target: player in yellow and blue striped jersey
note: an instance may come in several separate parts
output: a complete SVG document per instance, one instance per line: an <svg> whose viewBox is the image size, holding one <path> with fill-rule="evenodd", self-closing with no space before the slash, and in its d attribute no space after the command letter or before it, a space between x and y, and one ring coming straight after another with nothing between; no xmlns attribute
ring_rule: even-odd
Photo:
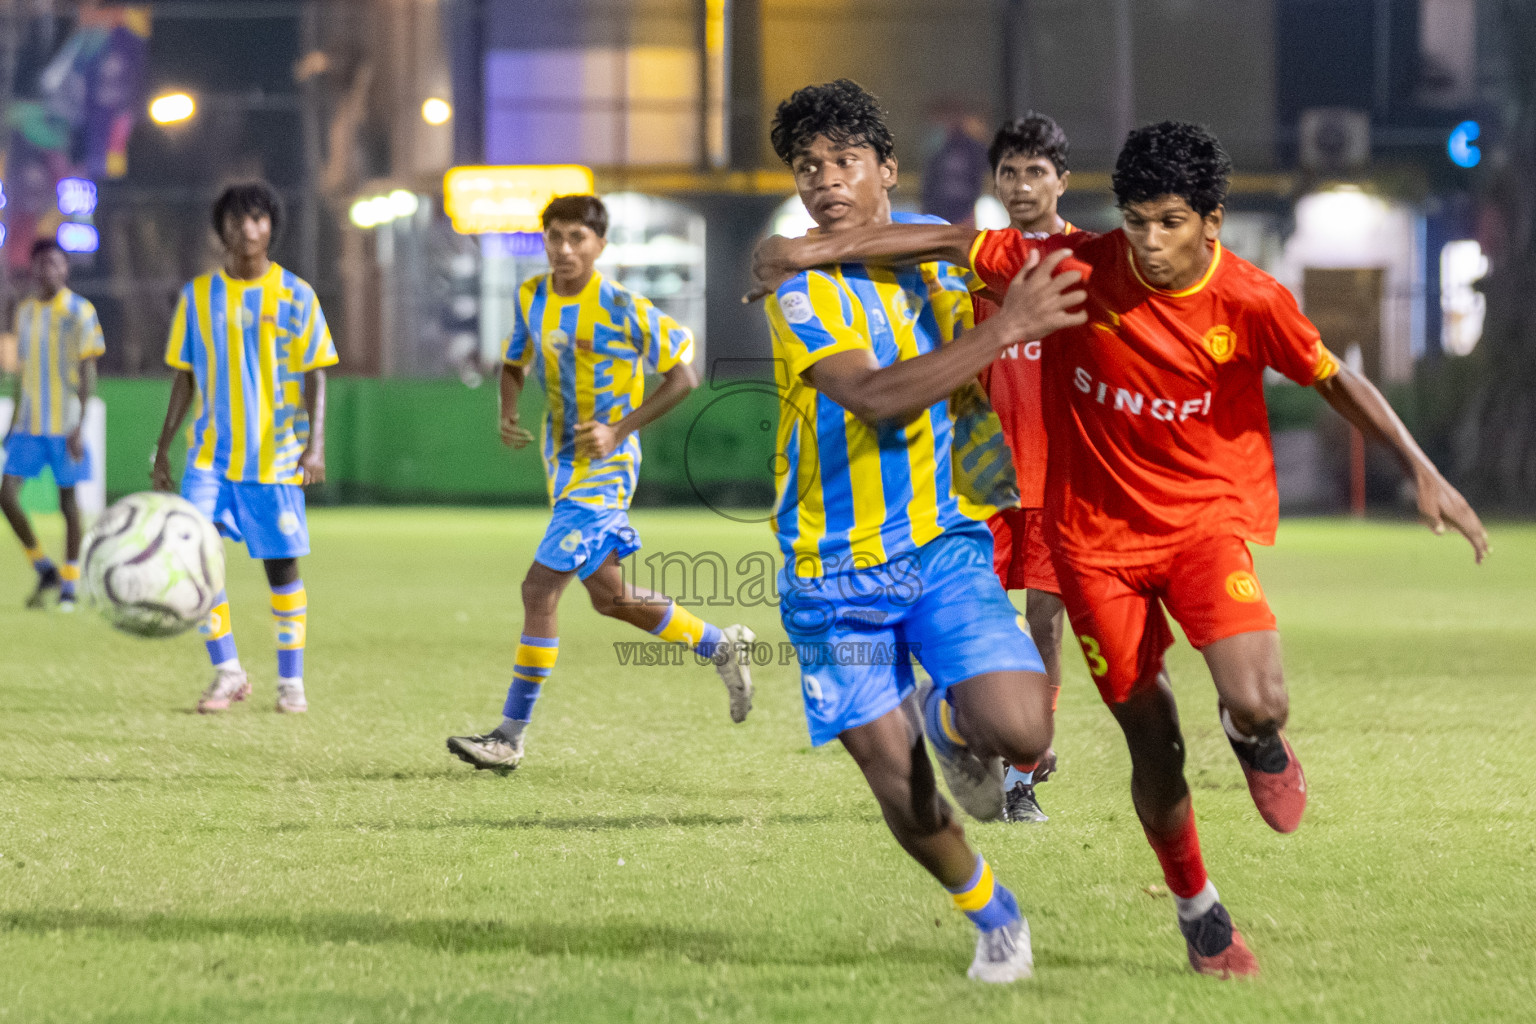
<svg viewBox="0 0 1536 1024"><path fill-rule="evenodd" d="M751 708L750 647L755 635L742 624L717 628L664 596L627 584L618 563L642 546L627 516L640 466L639 429L674 408L697 385L694 340L690 332L643 297L604 277L594 266L606 243L608 212L597 196L556 197L543 212L544 242L551 269L519 287L501 375L501 437L511 448L523 448L533 436L519 424L518 403L529 369L535 372L546 399L542 455L553 515L522 586L524 624L500 726L486 734L448 738L448 751L479 769L514 769L523 757L525 728L558 656L557 604L573 577L581 579L597 611L712 658L729 694L732 721L742 722ZM647 398L644 380L647 371L663 374L662 385Z"/></svg>
<svg viewBox="0 0 1536 1024"><path fill-rule="evenodd" d="M980 932L970 977L1000 983L1031 976L1029 931L1012 894L997 882L936 787L922 738L926 731L958 799L991 795L1002 810L1002 760L1029 762L1048 749L1052 727L1046 675L1030 634L992 572L991 488L967 488L977 474L1012 473L1006 450L970 443L999 433L961 424L956 392L979 409L975 376L1018 337L1038 337L1079 320L1064 312L1082 293L1062 294L1074 278L1050 279L1048 265L1017 282L1000 314L974 328L968 271L932 261L896 270L847 263L801 272L778 285L767 304L781 397L778 495L773 524L786 561L779 577L782 621L799 654L803 701L813 744L839 739L859 764L899 844L941 883ZM876 99L851 81L802 88L779 106L772 130L773 147L794 173L799 198L826 237L892 219L888 192L898 180L893 141ZM918 707L906 700L915 689L914 655L932 678Z"/></svg>
<svg viewBox="0 0 1536 1024"><path fill-rule="evenodd" d="M75 484L90 477L91 466L82 435L84 411L94 387L96 359L104 353L103 335L92 303L67 288L68 261L55 239L38 239L30 249L34 289L18 306L15 323L18 351L18 375L12 419L6 436L4 475L0 485L0 506L24 547L39 579L27 605L42 608L50 591L57 590L61 612L75 609L82 527L75 492ZM46 556L19 501L21 481L38 476L48 466L59 489L60 509L66 521L65 562L58 567Z"/></svg>
<svg viewBox="0 0 1536 1024"><path fill-rule="evenodd" d="M213 206L212 223L227 252L223 268L200 276L183 288L173 318L165 359L176 374L151 476L157 489L175 490L167 453L195 397L198 406L180 492L228 537L245 543L251 557L263 560L277 632L278 711L292 713L308 710L302 672L307 628L307 592L299 575L297 558L310 552L303 486L324 482L325 368L338 362L334 342L312 287L267 257L272 238L281 225L281 205L272 187L257 181L227 188ZM221 593L202 631L216 676L197 704L200 713L220 712L250 694L250 684L235 647L226 594Z"/></svg>

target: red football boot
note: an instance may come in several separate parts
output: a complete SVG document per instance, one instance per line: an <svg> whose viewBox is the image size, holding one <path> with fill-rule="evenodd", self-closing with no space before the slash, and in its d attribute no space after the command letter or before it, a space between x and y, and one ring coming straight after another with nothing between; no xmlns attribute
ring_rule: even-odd
<svg viewBox="0 0 1536 1024"><path fill-rule="evenodd" d="M1240 932L1233 926L1229 914L1218 901L1202 916L1191 921L1179 920L1179 927L1186 940L1189 961L1193 970L1199 973L1224 979L1256 976L1261 972L1256 958L1247 947Z"/></svg>
<svg viewBox="0 0 1536 1024"><path fill-rule="evenodd" d="M1291 746L1282 732L1257 741L1247 742L1236 740L1229 734L1228 739L1241 765L1254 803L1267 824L1279 833L1290 833L1298 828L1306 806L1306 783L1303 771Z"/></svg>

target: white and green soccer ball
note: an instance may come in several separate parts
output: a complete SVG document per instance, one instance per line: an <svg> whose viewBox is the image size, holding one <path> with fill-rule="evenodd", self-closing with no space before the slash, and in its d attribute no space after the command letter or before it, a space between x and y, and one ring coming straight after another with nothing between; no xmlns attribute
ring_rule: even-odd
<svg viewBox="0 0 1536 1024"><path fill-rule="evenodd" d="M105 510L82 541L82 596L116 628L145 638L177 635L199 624L210 612L225 580L223 548L216 529L192 504L179 496L152 491L128 495Z"/></svg>

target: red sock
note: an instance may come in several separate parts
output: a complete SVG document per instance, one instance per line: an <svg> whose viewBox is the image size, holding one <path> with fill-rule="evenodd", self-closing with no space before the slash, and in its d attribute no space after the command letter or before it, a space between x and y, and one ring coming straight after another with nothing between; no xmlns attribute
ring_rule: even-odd
<svg viewBox="0 0 1536 1024"><path fill-rule="evenodd" d="M1038 761L1025 764L1016 763L1011 766L1020 773L1027 774L1034 772L1038 766L1039 762Z"/></svg>
<svg viewBox="0 0 1536 1024"><path fill-rule="evenodd" d="M1159 836L1144 826L1144 831L1161 864L1168 887L1178 897L1188 899L1200 893L1206 885L1207 875L1201 854L1195 821L1191 804L1184 822L1171 833Z"/></svg>

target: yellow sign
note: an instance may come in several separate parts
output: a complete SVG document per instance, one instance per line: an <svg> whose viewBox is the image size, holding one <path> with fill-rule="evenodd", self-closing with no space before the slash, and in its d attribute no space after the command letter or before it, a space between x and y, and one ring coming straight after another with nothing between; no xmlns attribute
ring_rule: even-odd
<svg viewBox="0 0 1536 1024"><path fill-rule="evenodd" d="M590 168L577 165L525 165L521 166L467 166L450 169L444 179L445 208L456 231L463 234L542 232L540 216L546 205L557 196L593 193L594 179Z"/></svg>

